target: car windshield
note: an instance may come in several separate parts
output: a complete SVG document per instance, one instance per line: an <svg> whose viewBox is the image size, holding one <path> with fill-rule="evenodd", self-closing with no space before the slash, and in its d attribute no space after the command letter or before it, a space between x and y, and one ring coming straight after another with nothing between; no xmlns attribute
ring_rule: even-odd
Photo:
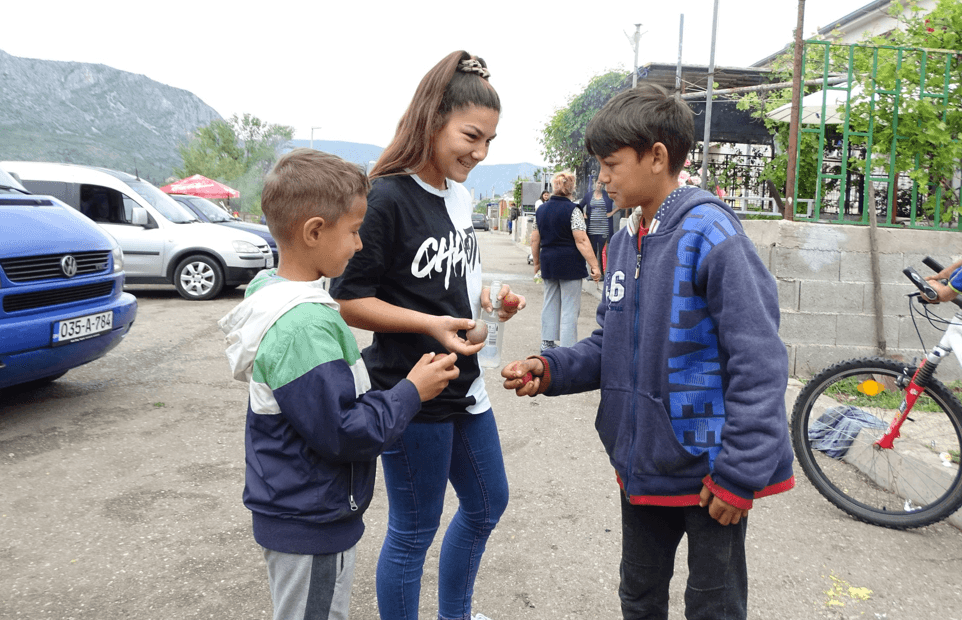
<svg viewBox="0 0 962 620"><path fill-rule="evenodd" d="M162 214L165 218L174 223L184 223L199 222L200 220L186 208L180 205L166 194L162 192L151 184L138 180L134 181L127 181L128 185Z"/></svg>
<svg viewBox="0 0 962 620"><path fill-rule="evenodd" d="M204 198L196 197L191 197L186 200L212 222L217 223L234 221L233 217L223 209L214 203Z"/></svg>

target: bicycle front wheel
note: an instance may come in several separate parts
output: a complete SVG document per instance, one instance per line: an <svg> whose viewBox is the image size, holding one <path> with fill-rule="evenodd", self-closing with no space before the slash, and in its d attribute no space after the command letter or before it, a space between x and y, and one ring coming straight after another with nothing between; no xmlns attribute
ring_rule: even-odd
<svg viewBox="0 0 962 620"><path fill-rule="evenodd" d="M845 361L824 370L809 381L796 399L791 420L792 441L799 464L816 489L833 504L855 518L876 525L898 529L921 527L944 519L962 506L962 474L960 470L960 448L962 444L962 405L945 385L935 379L918 399L890 450L875 445L897 415L905 393L904 387L915 369L895 360L871 358Z"/></svg>

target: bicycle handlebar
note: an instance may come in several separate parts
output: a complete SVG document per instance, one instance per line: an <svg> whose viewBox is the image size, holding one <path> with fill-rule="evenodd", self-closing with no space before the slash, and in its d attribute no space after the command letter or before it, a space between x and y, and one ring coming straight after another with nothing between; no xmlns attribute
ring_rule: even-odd
<svg viewBox="0 0 962 620"><path fill-rule="evenodd" d="M927 302L937 302L938 295L935 290L912 266L903 269L903 272L913 283L919 289L921 297ZM936 273L941 272L944 268L938 261L926 255L922 262ZM950 302L962 309L962 301L957 297ZM948 283L944 278L940 282L947 285Z"/></svg>
<svg viewBox="0 0 962 620"><path fill-rule="evenodd" d="M930 286L926 280L911 266L903 269L903 274L905 274L919 290L922 297L927 301L937 301L938 295L934 288Z"/></svg>
<svg viewBox="0 0 962 620"><path fill-rule="evenodd" d="M937 273L942 271L944 269L943 265L936 260L929 256L926 256L921 262Z"/></svg>

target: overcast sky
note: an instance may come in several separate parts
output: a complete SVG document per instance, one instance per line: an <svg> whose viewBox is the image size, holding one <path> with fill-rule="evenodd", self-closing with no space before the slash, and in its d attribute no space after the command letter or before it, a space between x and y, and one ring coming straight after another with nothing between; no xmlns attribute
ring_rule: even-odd
<svg viewBox="0 0 962 620"><path fill-rule="evenodd" d="M541 130L555 111L580 92L593 76L614 69L631 70L634 55L628 35L642 22L639 62L677 62L680 14L684 13L683 63L709 64L713 1L609 0L594 2L483 0L478 2L398 0L292 2L288 0L252 3L172 0L161 2L42 0L3 3L0 49L14 56L105 64L192 92L225 117L250 112L265 121L294 126L296 138L315 138L387 145L422 75L447 53L461 48L486 59L504 106L498 132L486 163L544 163L537 140ZM715 60L719 66L746 66L780 49L791 40L797 16L797 0L720 0ZM869 0L807 0L804 32L805 36L867 4Z"/></svg>

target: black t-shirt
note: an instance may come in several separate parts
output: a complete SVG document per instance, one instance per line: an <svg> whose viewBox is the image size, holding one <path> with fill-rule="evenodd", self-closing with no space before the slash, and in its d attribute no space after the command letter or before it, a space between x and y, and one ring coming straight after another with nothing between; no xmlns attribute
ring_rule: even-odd
<svg viewBox="0 0 962 620"><path fill-rule="evenodd" d="M401 175L375 179L368 200L368 208L360 233L363 249L352 257L343 275L332 283L331 294L336 299L348 300L373 297L393 305L433 315L478 319L480 306L481 266L477 242L471 218L472 206L469 193L458 183L447 179L448 189L440 192L413 175ZM388 389L404 378L425 352L446 352L437 340L423 334L375 333L372 344L361 352L375 389ZM477 357L459 357L457 363L461 373L437 398L424 403L416 419L422 421L441 419L453 413L481 413L490 407Z"/></svg>

